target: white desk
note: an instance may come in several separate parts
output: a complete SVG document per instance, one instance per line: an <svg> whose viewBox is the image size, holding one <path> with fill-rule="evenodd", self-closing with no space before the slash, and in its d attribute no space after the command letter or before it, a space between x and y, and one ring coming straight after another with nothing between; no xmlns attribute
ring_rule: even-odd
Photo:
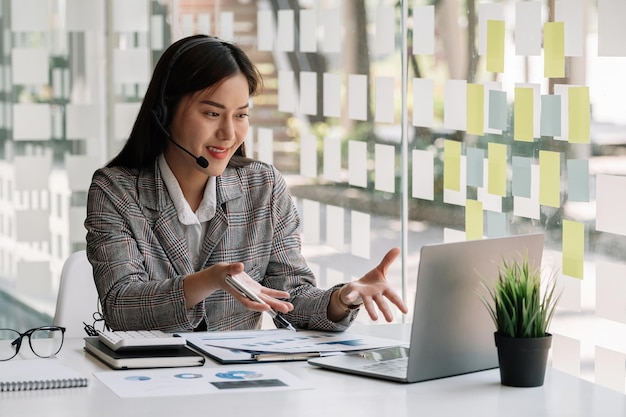
<svg viewBox="0 0 626 417"><path fill-rule="evenodd" d="M500 385L498 369L415 384L401 384L342 374L319 369L302 362L280 364L288 371L311 384L315 388L304 390L262 393L220 394L150 398L120 398L94 377L91 373L110 369L83 351L83 339L66 339L59 357L63 362L91 377L89 386L85 388L62 389L22 392L0 393L0 417L131 417L248 416L296 417L305 416L392 416L396 417L411 416L525 416L599 416L606 417L626 415L626 396L575 377L553 370L548 370L544 386L536 388L511 388ZM359 326L358 332L368 328L368 333L388 337L394 334L403 340L406 336L406 328L399 326ZM208 360L206 366L219 366ZM257 364L261 368L270 364Z"/></svg>

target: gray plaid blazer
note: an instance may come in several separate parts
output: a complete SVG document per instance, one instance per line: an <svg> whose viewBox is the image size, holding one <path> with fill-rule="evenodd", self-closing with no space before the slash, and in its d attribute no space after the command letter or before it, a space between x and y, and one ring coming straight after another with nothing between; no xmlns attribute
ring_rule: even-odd
<svg viewBox="0 0 626 417"><path fill-rule="evenodd" d="M204 319L208 330L229 330L259 328L262 313L247 310L227 292L219 290L189 310L185 309L182 282L185 276L194 272L183 230L156 161L152 169L133 170L117 167L99 169L94 173L89 191L85 224L87 231L87 256L93 268L94 277L106 322L114 330L160 329L167 332L190 331ZM356 311L339 323L329 322L326 312L330 297L336 286L325 291L317 287L315 278L302 255L299 231L300 219L283 177L273 166L259 162L254 162L243 168L227 168L217 180L217 213L210 222L200 250L202 269L219 262L243 262L247 273L264 286L290 292L295 309L285 317L299 328L344 331L356 316Z"/></svg>

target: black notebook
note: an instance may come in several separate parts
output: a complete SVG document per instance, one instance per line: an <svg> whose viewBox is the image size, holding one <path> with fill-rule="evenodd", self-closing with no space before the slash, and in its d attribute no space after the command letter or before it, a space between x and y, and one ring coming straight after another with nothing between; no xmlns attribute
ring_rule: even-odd
<svg viewBox="0 0 626 417"><path fill-rule="evenodd" d="M134 349L113 351L96 337L86 337L84 349L114 369L129 369L152 368L202 366L205 362L205 357L187 346L181 346L164 349Z"/></svg>
<svg viewBox="0 0 626 417"><path fill-rule="evenodd" d="M54 358L44 358L40 359L14 359L10 361L0 362L0 392L7 391L25 391L63 388L84 387L88 385L88 378Z"/></svg>

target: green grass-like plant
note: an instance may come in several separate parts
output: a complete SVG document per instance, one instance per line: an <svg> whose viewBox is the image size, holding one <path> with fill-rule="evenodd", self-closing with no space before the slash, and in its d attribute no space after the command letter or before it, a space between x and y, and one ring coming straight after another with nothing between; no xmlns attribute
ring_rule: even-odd
<svg viewBox="0 0 626 417"><path fill-rule="evenodd" d="M520 338L527 338L546 337L554 313L562 292L556 292L556 278L557 274L553 271L548 277L543 295L541 289L541 269L530 264L527 252L519 259L507 261L503 259L498 267L498 278L492 286L483 278L481 284L486 290L486 295L481 293L481 298L488 310L498 333L509 337Z"/></svg>

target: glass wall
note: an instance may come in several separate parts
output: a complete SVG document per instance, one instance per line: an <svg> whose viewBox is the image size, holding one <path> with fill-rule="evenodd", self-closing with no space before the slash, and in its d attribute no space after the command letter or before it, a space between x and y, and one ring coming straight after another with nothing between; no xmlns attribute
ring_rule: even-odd
<svg viewBox="0 0 626 417"><path fill-rule="evenodd" d="M552 366L625 392L626 318L625 199L621 190L626 189L626 117L620 106L626 51L624 27L619 20L626 10L622 0L475 1L471 0L353 0L248 1L240 0L0 0L0 291L0 322L21 328L51 321L63 261L74 251L83 248L86 193L93 171L117 153L129 132L157 59L169 43L188 34L206 33L237 42L249 53L265 77L265 91L254 100L247 148L254 157L274 164L284 173L303 219L303 250L322 287L356 278L376 265L391 246L400 246L403 252L387 276L411 307L421 246L427 244L536 232L546 234L545 268L557 267L565 290L553 328ZM366 314L360 314L359 323L371 323ZM397 314L396 322L414 320Z"/></svg>

